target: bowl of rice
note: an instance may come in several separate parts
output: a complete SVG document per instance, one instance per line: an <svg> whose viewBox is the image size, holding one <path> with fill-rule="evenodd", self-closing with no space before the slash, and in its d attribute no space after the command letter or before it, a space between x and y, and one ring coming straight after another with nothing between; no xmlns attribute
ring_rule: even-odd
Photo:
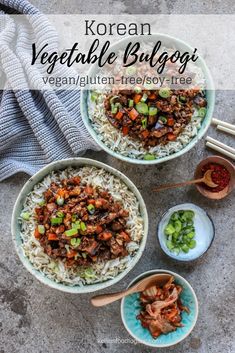
<svg viewBox="0 0 235 353"><path fill-rule="evenodd" d="M43 168L28 180L22 189L17 199L13 210L11 226L13 241L18 255L26 269L40 281L48 286L65 292L76 293L86 293L96 291L115 284L120 280L136 265L144 250L148 232L148 217L144 200L135 185L124 175L116 169L97 161L84 158L74 158L54 162Z"/></svg>
<svg viewBox="0 0 235 353"><path fill-rule="evenodd" d="M197 53L198 57L196 63L189 63L187 70L193 78L193 86L197 89L185 88L184 92L180 89L169 89L163 85L147 85L141 88L137 86L127 90L123 88L113 89L111 85L100 89L82 89L80 107L83 121L90 134L100 147L112 156L124 161L137 164L158 164L180 156L190 150L204 135L210 125L214 108L215 96L213 82L209 71L203 59ZM163 49L173 50L173 48L186 52L193 53L193 48L181 40L162 34L154 34L145 39L143 46L145 52L151 51L155 43L159 40L163 43ZM125 71L127 76L133 74L132 66L123 69L122 63L119 55L112 73L116 77L121 76L120 72ZM125 38L109 48L121 53L130 41L134 42L135 38ZM98 67L93 65L88 73L90 77L101 75ZM140 70L142 76L148 71L147 65ZM106 77L108 71L104 71ZM154 75L151 71L150 76Z"/></svg>

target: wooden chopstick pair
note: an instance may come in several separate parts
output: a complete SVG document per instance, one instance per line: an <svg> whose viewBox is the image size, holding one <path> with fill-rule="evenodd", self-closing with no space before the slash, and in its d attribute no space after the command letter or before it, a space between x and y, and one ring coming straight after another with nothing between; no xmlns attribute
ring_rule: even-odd
<svg viewBox="0 0 235 353"><path fill-rule="evenodd" d="M206 140L206 146L216 151L221 153L234 160L235 160L235 149L207 135ZM235 135L235 125L226 122L213 118L212 123L217 125L217 129L224 132L228 133L232 135Z"/></svg>

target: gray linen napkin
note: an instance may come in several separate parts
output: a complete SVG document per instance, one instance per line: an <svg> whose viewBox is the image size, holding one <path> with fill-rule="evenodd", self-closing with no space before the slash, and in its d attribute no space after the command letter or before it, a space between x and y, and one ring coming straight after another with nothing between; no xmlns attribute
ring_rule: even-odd
<svg viewBox="0 0 235 353"><path fill-rule="evenodd" d="M82 155L87 149L98 150L100 149L88 133L82 121L80 111L80 90L62 90L58 91L46 90L2 90L0 94L0 181L18 172L22 171L31 175L43 166L52 161ZM36 14L40 16L40 21L28 21L31 28L28 34L25 26L16 23L9 17L9 21L0 21L0 76L5 77L7 87L14 87L18 73L22 70L29 72L27 79L32 79L32 72L25 70L24 52L25 38L31 36L33 42L40 41L40 45L49 41L52 47L57 47L57 35L45 16L41 14L35 7L26 0L0 0L0 15L16 13L25 14ZM14 50L12 44L13 37L17 42Z"/></svg>

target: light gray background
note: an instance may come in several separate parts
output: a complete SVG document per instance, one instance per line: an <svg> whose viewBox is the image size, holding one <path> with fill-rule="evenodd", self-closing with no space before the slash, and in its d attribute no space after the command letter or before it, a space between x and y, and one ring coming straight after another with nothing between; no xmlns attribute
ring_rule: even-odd
<svg viewBox="0 0 235 353"><path fill-rule="evenodd" d="M178 159L155 167L137 167L115 160L104 153L87 153L86 156L100 160L117 168L129 176L140 190L146 202L150 219L150 229L146 249L143 256L135 268L125 279L110 289L114 291L124 289L132 278L144 271L155 268L163 268L173 270L185 277L193 286L198 297L200 312L197 324L193 332L186 340L174 347L160 350L164 353L195 353L235 353L234 328L234 316L232 312L234 305L234 245L234 195L224 200L216 202L205 199L192 187L155 194L151 192L153 186L165 182L175 182L192 177L195 167L199 161L211 153L205 149L205 141L201 141L190 152ZM116 339L131 339L122 324L120 316L120 303L115 303L102 309L93 309L89 303L90 295L70 295L47 288L32 277L23 267L16 255L11 241L10 222L12 209L17 196L28 176L20 174L1 183L0 188L1 199L0 218L1 251L0 256L0 353L68 353L77 352L81 353L112 352L146 353L156 351L140 344L136 345L130 343L122 344L111 342ZM163 212L173 205L190 201L206 209L214 220L216 231L215 241L209 251L202 259L188 265L173 262L164 256L157 245L156 236L156 226ZM222 1L154 0L125 0L121 1L69 0L58 1L35 0L31 1L44 13L197 13L234 13L235 5L233 0ZM234 107L235 103L234 92L217 92L216 97L215 117L235 123ZM234 139L230 136L216 132L215 127L210 127L208 134L234 146ZM105 343L98 343L103 339Z"/></svg>

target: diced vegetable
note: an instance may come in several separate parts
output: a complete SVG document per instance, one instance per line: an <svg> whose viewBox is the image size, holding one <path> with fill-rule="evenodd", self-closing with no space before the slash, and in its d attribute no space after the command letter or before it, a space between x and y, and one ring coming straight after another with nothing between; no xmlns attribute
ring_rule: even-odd
<svg viewBox="0 0 235 353"><path fill-rule="evenodd" d="M129 107L133 107L134 105L134 101L131 99L129 99L128 104Z"/></svg>
<svg viewBox="0 0 235 353"><path fill-rule="evenodd" d="M167 88L160 88L159 92L159 96L163 98L166 98L170 97L171 93L170 89L166 87Z"/></svg>
<svg viewBox="0 0 235 353"><path fill-rule="evenodd" d="M95 274L93 270L91 269L93 268L87 268L84 272L84 274L85 278L90 279L95 277Z"/></svg>
<svg viewBox="0 0 235 353"><path fill-rule="evenodd" d="M123 112L119 111L115 116L115 118L119 120L122 119L123 115Z"/></svg>
<svg viewBox="0 0 235 353"><path fill-rule="evenodd" d="M136 104L136 109L139 113L144 115L148 115L148 106L147 104L143 102L138 102L140 103Z"/></svg>
<svg viewBox="0 0 235 353"><path fill-rule="evenodd" d="M167 118L163 116L159 116L158 122L164 124L168 123L167 122Z"/></svg>
<svg viewBox="0 0 235 353"><path fill-rule="evenodd" d="M142 89L140 87L136 86L134 89L135 93L139 93L138 94L142 92Z"/></svg>
<svg viewBox="0 0 235 353"><path fill-rule="evenodd" d="M38 230L40 234L44 234L45 233L45 229L44 225L38 225Z"/></svg>
<svg viewBox="0 0 235 353"><path fill-rule="evenodd" d="M170 223L166 226L164 233L165 232L166 235L169 235L174 233L175 231L175 230L174 226Z"/></svg>
<svg viewBox="0 0 235 353"><path fill-rule="evenodd" d="M109 101L111 105L115 103L114 101L117 99L119 99L119 96L115 95L116 96L111 97Z"/></svg>
<svg viewBox="0 0 235 353"><path fill-rule="evenodd" d="M139 103L142 97L142 95L140 94L135 94L134 98L133 99L135 104Z"/></svg>
<svg viewBox="0 0 235 353"><path fill-rule="evenodd" d="M91 93L91 100L92 102L96 102L96 101L98 97L98 93L97 93L93 91Z"/></svg>
<svg viewBox="0 0 235 353"><path fill-rule="evenodd" d="M80 245L81 241L81 239L79 238L72 238L70 242L73 247L78 247Z"/></svg>
<svg viewBox="0 0 235 353"><path fill-rule="evenodd" d="M122 132L124 136L128 135L129 129L129 127L127 126L123 126L122 128Z"/></svg>
<svg viewBox="0 0 235 353"><path fill-rule="evenodd" d="M21 215L22 219L25 219L23 220L28 221L30 218L30 213L28 212L22 212Z"/></svg>
<svg viewBox="0 0 235 353"><path fill-rule="evenodd" d="M77 235L78 234L78 230L75 228L73 228L65 231L65 235L70 237L71 236Z"/></svg>
<svg viewBox="0 0 235 353"><path fill-rule="evenodd" d="M60 206L62 206L64 203L64 197L60 196L59 195L56 199L56 203Z"/></svg>
<svg viewBox="0 0 235 353"><path fill-rule="evenodd" d="M201 107L198 111L198 116L202 118L204 118L206 115L207 109L205 107Z"/></svg>
<svg viewBox="0 0 235 353"><path fill-rule="evenodd" d="M56 234L54 233L49 233L48 236L48 240L52 241L56 241L59 240Z"/></svg>
<svg viewBox="0 0 235 353"><path fill-rule="evenodd" d="M135 109L136 108L132 108L132 109L128 114L131 120L135 120L139 114Z"/></svg>
<svg viewBox="0 0 235 353"><path fill-rule="evenodd" d="M145 118L141 120L142 127L145 129L147 128L147 118Z"/></svg>
<svg viewBox="0 0 235 353"><path fill-rule="evenodd" d="M111 104L111 112L112 114L116 114L118 110L118 108L115 104Z"/></svg>
<svg viewBox="0 0 235 353"><path fill-rule="evenodd" d="M173 141L176 140L177 136L172 133L168 133L167 136L167 137L169 141Z"/></svg>
<svg viewBox="0 0 235 353"><path fill-rule="evenodd" d="M141 99L141 102L145 102L148 98L148 95L145 93L144 93Z"/></svg>
<svg viewBox="0 0 235 353"><path fill-rule="evenodd" d="M150 154L145 154L144 156L144 160L152 160L156 159L154 155Z"/></svg>
<svg viewBox="0 0 235 353"><path fill-rule="evenodd" d="M149 100L156 100L157 97L155 93L151 93L148 97Z"/></svg>
<svg viewBox="0 0 235 353"><path fill-rule="evenodd" d="M78 230L81 228L80 223L80 221L74 221L76 222L72 223L72 228Z"/></svg>
<svg viewBox="0 0 235 353"><path fill-rule="evenodd" d="M52 225L59 225L63 222L63 218L61 217L52 217L50 220Z"/></svg>
<svg viewBox="0 0 235 353"><path fill-rule="evenodd" d="M174 126L175 121L174 120L173 118L168 118L167 121L167 125L170 126Z"/></svg>
<svg viewBox="0 0 235 353"><path fill-rule="evenodd" d="M87 229L86 224L83 222L81 222L80 225L81 230L84 231Z"/></svg>
<svg viewBox="0 0 235 353"><path fill-rule="evenodd" d="M152 116L156 115L158 111L156 107L151 107L150 105L149 110L149 115Z"/></svg>
<svg viewBox="0 0 235 353"><path fill-rule="evenodd" d="M60 211L57 212L57 217L62 218L64 217L64 213Z"/></svg>
<svg viewBox="0 0 235 353"><path fill-rule="evenodd" d="M186 97L184 96L180 96L179 99L181 102L185 102L186 101Z"/></svg>
<svg viewBox="0 0 235 353"><path fill-rule="evenodd" d="M94 214L95 212L95 206L93 204L89 204L87 207L87 209L90 214Z"/></svg>

